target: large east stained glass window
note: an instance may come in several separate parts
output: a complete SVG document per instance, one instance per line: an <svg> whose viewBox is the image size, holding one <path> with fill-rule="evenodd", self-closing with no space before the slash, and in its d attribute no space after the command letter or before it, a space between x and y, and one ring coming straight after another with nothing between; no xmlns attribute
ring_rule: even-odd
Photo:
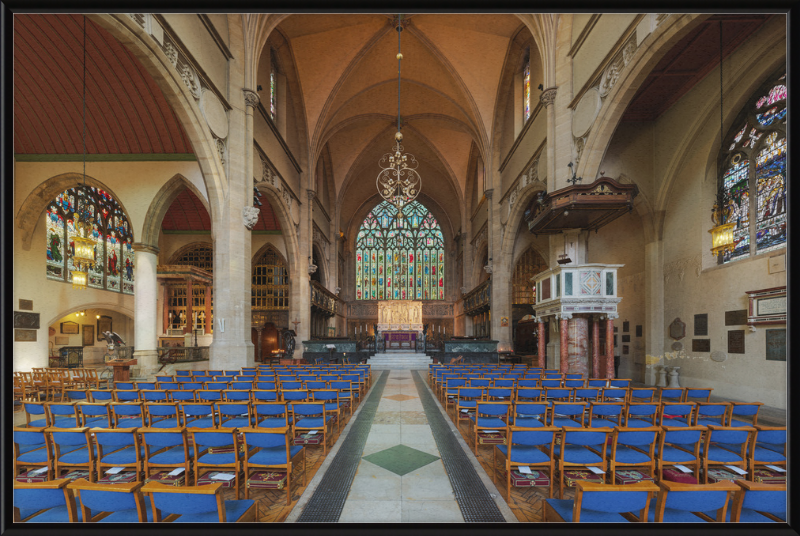
<svg viewBox="0 0 800 536"><path fill-rule="evenodd" d="M92 187L75 187L64 191L48 204L46 212L46 278L54 280L72 282L74 237L79 234L75 219L76 210L83 209L82 221L88 226L86 236L95 240L94 265L88 272L87 287L134 294L134 270L133 233L127 218L119 204L105 191Z"/></svg>
<svg viewBox="0 0 800 536"><path fill-rule="evenodd" d="M426 207L415 200L403 207L403 218L398 218L398 209L393 205L384 200L368 214L359 231L356 241L356 300L444 300L444 240L439 224Z"/></svg>
<svg viewBox="0 0 800 536"><path fill-rule="evenodd" d="M786 189L787 185L786 160L787 145L786 134L787 109L786 104L787 93L786 75L770 78L749 100L745 108L739 115L723 146L725 148L720 156L722 184L728 199L725 209L728 222L735 222L734 235L735 250L722 256L724 263L783 247L786 243Z"/></svg>

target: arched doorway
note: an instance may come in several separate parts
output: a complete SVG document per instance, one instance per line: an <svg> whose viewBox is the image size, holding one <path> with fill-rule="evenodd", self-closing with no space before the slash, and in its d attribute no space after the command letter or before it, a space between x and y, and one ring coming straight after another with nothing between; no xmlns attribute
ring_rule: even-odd
<svg viewBox="0 0 800 536"><path fill-rule="evenodd" d="M289 328L289 306L290 292L289 273L284 258L273 245L267 244L256 254L252 269L251 306L251 339L255 348L255 358L257 362L269 362L273 355L273 351L283 349L282 330Z"/></svg>
<svg viewBox="0 0 800 536"><path fill-rule="evenodd" d="M269 362L274 354L283 347L282 341L281 330L272 322L268 322L255 326L251 329L251 339L255 348L255 358L256 362Z"/></svg>

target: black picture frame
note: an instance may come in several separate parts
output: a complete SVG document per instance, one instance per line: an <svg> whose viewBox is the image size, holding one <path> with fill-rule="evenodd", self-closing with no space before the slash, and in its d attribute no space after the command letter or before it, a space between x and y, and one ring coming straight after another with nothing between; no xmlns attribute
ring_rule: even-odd
<svg viewBox="0 0 800 536"><path fill-rule="evenodd" d="M708 314L694 314L694 336L708 336Z"/></svg>

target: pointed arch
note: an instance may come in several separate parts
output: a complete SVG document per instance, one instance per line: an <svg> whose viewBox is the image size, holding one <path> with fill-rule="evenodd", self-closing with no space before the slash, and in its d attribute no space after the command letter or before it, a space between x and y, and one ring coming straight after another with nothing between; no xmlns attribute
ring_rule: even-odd
<svg viewBox="0 0 800 536"><path fill-rule="evenodd" d="M154 196L145 216L143 223L140 242L144 245L157 248L163 219L176 197L186 188L192 191L203 204L206 210L210 214L208 199L191 181L181 174L176 174L165 183Z"/></svg>

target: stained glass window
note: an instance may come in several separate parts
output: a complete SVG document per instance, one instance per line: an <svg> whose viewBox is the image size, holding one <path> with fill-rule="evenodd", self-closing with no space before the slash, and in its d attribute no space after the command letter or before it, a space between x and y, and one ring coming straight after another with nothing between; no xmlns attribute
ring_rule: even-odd
<svg viewBox="0 0 800 536"><path fill-rule="evenodd" d="M786 155L787 143L785 131L787 116L785 74L779 78L773 78L753 95L728 134L728 141L722 145L728 148L721 156L722 168L722 183L728 199L725 209L726 222L735 222L734 235L735 250L722 256L722 262L728 262L749 256L752 250L751 243L755 243L755 254L786 246Z"/></svg>
<svg viewBox="0 0 800 536"><path fill-rule="evenodd" d="M273 64L270 74L270 117L274 122L276 118L276 104L277 100L276 93L276 70Z"/></svg>
<svg viewBox="0 0 800 536"><path fill-rule="evenodd" d="M403 217L398 219L398 208L384 200L368 214L359 231L356 241L356 299L363 300L444 300L445 259L443 234L437 221L424 205L415 200L403 207Z"/></svg>
<svg viewBox="0 0 800 536"><path fill-rule="evenodd" d="M530 60L528 59L525 63L523 71L523 88L524 110L524 118L526 122L531 116L531 100L530 77Z"/></svg>
<svg viewBox="0 0 800 536"><path fill-rule="evenodd" d="M64 191L48 204L46 211L47 230L46 235L46 278L54 280L72 282L71 270L75 268L71 258L74 253L74 237L79 234L75 219L79 206L83 212L81 220L86 227L86 236L95 240L94 265L88 272L87 287L134 294L134 257L132 249L133 235L127 217L118 203L105 191L92 187L75 187Z"/></svg>

